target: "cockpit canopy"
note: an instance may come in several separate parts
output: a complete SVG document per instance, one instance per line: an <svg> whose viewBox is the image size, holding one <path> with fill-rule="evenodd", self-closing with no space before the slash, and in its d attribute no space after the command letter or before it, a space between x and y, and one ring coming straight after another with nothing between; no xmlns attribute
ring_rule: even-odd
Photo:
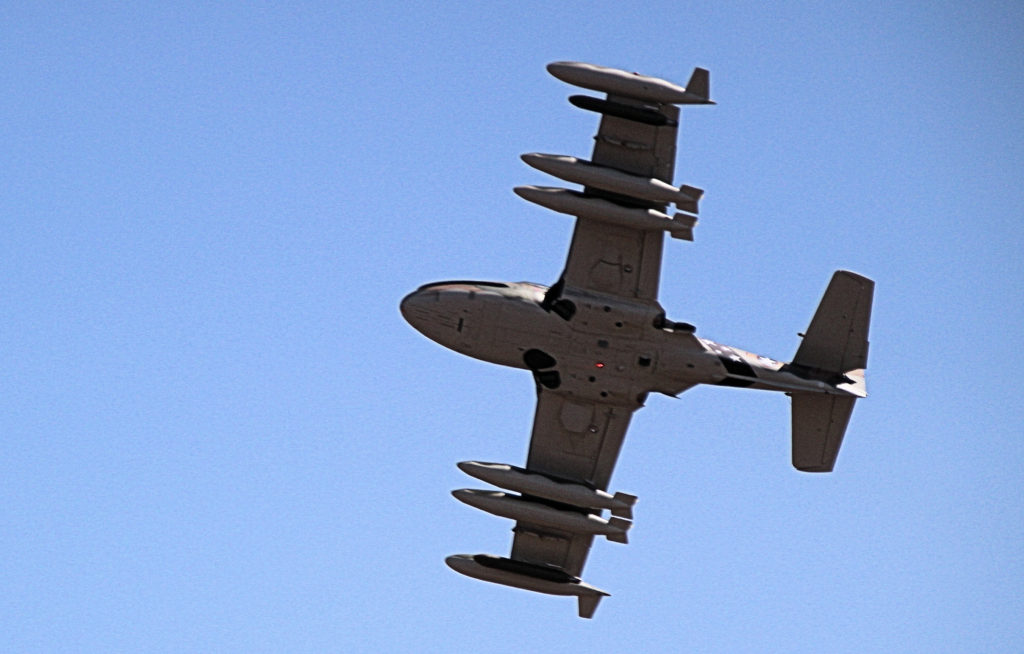
<svg viewBox="0 0 1024 654"><path fill-rule="evenodd" d="M449 290L456 291L468 291L487 294L495 294L510 297L515 297L535 302L539 304L543 302L548 287L530 282L503 282L472 280L450 280L423 284L416 292Z"/></svg>

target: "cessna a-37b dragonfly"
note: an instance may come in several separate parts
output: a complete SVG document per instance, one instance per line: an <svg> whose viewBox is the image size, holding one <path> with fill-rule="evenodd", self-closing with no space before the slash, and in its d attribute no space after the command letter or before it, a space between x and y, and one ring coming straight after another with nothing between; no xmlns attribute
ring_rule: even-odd
<svg viewBox="0 0 1024 654"><path fill-rule="evenodd" d="M831 472L856 398L866 396L864 374L874 282L852 272L836 271L791 363L784 363L697 337L692 325L667 320L657 299L664 234L692 241L701 189L672 185L680 105L710 104L708 71L696 68L685 88L666 81L582 63L558 62L546 69L565 83L608 94L605 99L574 94L571 104L602 115L591 160L544 154L523 155L526 164L567 182L582 185L583 191L533 186L517 187L514 192L530 202L577 218L562 278L549 288L531 283L455 281L426 284L403 299L400 309L407 322L430 339L473 358L532 371L538 396L526 467L470 461L457 464L468 475L511 492L461 489L452 494L464 503L515 521L511 556L454 555L445 560L452 569L474 578L543 593L578 597L580 617L591 618L604 592L579 578L595 535L625 544L636 497L606 491L631 417L652 391L675 396L700 383L786 392L792 400L792 465L804 472ZM670 202L678 210L670 217L666 212Z"/></svg>

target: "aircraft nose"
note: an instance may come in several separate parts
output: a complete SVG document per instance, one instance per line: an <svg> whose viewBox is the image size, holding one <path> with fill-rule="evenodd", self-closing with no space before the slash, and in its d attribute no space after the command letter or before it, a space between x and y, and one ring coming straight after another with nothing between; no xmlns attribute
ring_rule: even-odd
<svg viewBox="0 0 1024 654"><path fill-rule="evenodd" d="M414 309L415 305L419 302L418 291L407 294L400 302L400 311L404 319L408 322L410 321L410 316Z"/></svg>
<svg viewBox="0 0 1024 654"><path fill-rule="evenodd" d="M505 297L499 294L482 291L477 284L470 282L439 282L422 286L405 297L400 304L400 311L407 322L424 336L445 347L467 355L481 357L491 346L491 334L493 330L493 315L500 305L496 303Z"/></svg>
<svg viewBox="0 0 1024 654"><path fill-rule="evenodd" d="M442 285L429 285L409 294L401 301L400 310L406 321L424 336L446 347L458 350L458 344L464 341L468 315L463 304L465 293L461 290Z"/></svg>
<svg viewBox="0 0 1024 654"><path fill-rule="evenodd" d="M437 305L437 291L426 291L421 289L408 294L402 300L400 304L400 311L404 319L412 326L422 333L426 332L429 324L436 321L436 308L430 305Z"/></svg>

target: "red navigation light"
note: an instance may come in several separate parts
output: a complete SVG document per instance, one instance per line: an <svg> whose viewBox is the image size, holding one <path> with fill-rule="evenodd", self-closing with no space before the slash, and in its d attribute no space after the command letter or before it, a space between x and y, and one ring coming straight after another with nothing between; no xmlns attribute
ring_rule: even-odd
<svg viewBox="0 0 1024 654"><path fill-rule="evenodd" d="M596 368L600 369L604 367L606 365L602 362L597 362L595 365Z"/></svg>

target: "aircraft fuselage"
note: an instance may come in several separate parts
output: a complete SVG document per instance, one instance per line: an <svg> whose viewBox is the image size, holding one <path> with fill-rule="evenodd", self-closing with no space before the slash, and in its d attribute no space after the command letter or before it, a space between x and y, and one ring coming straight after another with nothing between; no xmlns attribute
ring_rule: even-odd
<svg viewBox="0 0 1024 654"><path fill-rule="evenodd" d="M648 393L657 392L674 396L697 384L712 384L789 392L813 392L860 396L850 380L816 379L812 371L797 370L788 364L694 336L691 325L666 321L661 307L656 301L624 301L620 298L586 293L560 294L557 307L546 304L548 288L537 284L457 281L428 284L405 297L400 307L404 317L416 329L439 344L474 358L492 363L531 370L539 385L586 400L628 407L642 406Z"/></svg>

